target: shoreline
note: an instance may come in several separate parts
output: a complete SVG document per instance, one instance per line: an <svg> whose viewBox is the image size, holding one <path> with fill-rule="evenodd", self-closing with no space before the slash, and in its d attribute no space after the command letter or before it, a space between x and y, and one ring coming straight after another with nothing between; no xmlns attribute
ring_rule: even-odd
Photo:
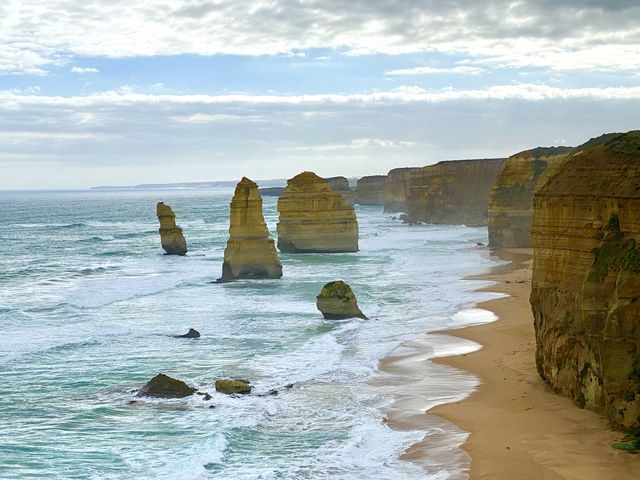
<svg viewBox="0 0 640 480"><path fill-rule="evenodd" d="M452 455L450 431L463 447L454 449L468 456L453 455L466 467L449 478L494 479L524 479L619 480L640 478L640 457L612 449L610 444L622 437L622 433L611 430L606 419L593 411L579 409L570 399L554 394L537 374L535 363L535 345L532 314L529 303L532 256L531 249L511 249L498 252L495 256L510 263L493 266L488 273L465 277L470 280L482 280L494 282L491 286L475 290L481 292L501 293L507 296L478 303L475 308L491 311L499 318L494 322L427 334L444 334L475 343L475 347L454 356L433 356L420 351L420 339L408 343L415 353L409 355L389 356L380 361L380 371L412 378L428 362L474 375L480 383L465 398L424 409L425 401L417 392L412 398L399 398L387 412L387 423L391 428L402 430L433 429L440 422L447 422L448 447L444 451L436 435L427 435L424 440L408 448L399 458L421 464L432 464L433 456Z"/></svg>

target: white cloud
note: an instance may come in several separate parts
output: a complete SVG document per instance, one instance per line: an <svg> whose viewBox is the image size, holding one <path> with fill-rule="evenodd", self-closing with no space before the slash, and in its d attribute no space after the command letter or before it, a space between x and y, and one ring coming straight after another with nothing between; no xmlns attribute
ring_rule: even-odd
<svg viewBox="0 0 640 480"><path fill-rule="evenodd" d="M84 74L96 73L100 73L98 69L94 67L85 67L74 66L69 70L73 73Z"/></svg>
<svg viewBox="0 0 640 480"><path fill-rule="evenodd" d="M324 48L346 51L353 55L376 53L393 54L434 51L467 56L469 60L483 60L488 65L531 65L563 70L580 69L629 70L640 67L640 31L637 26L640 4L633 0L610 1L544 0L533 2L506 0L461 0L454 2L438 0L415 0L403 2L384 0L277 0L252 2L250 7L236 0L148 0L144 2L88 0L4 0L0 5L0 73L44 74L51 66L64 64L76 56L122 58L146 56L192 54L201 55L231 54L246 55L305 55L305 50Z"/></svg>
<svg viewBox="0 0 640 480"><path fill-rule="evenodd" d="M462 66L448 67L428 67L430 66L399 69L391 70L386 72L387 75L398 76L413 76L420 75L443 74L451 74L476 75L485 72L485 69L478 67L460 65Z"/></svg>
<svg viewBox="0 0 640 480"><path fill-rule="evenodd" d="M188 116L177 116L171 117L172 120L179 123L190 124L205 124L223 122L254 122L267 121L260 116L250 115L220 114L196 113Z"/></svg>

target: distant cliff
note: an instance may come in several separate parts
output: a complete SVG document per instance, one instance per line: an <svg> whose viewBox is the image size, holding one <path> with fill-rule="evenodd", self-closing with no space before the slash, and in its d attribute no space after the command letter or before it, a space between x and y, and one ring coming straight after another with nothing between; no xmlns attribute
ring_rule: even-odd
<svg viewBox="0 0 640 480"><path fill-rule="evenodd" d="M543 185L560 164L567 154L574 150L570 147L542 147L518 153L508 158L503 169L497 178L490 196L488 212L489 245L494 248L502 248L531 247L531 225L533 213L533 197L536 190Z"/></svg>
<svg viewBox="0 0 640 480"><path fill-rule="evenodd" d="M486 225L489 195L497 176L501 171L506 159L480 159L473 160L445 161L418 169L410 173L409 190L407 201L407 221L444 224Z"/></svg>
<svg viewBox="0 0 640 480"><path fill-rule="evenodd" d="M354 193L350 187L349 181L346 177L342 176L337 176L335 177L330 177L324 178L327 182L333 191L342 195L349 205L354 205Z"/></svg>
<svg viewBox="0 0 640 480"><path fill-rule="evenodd" d="M384 205L384 187L387 176L385 175L375 175L373 176L365 176L358 179L355 194L355 203L362 205Z"/></svg>
<svg viewBox="0 0 640 480"><path fill-rule="evenodd" d="M604 413L615 427L640 426L640 248L640 130L623 134L616 134L603 139L595 139L569 154L557 171L535 194L532 233L534 260L531 301L534 316L537 348L536 363L541 377L558 393L572 398L577 405Z"/></svg>
<svg viewBox="0 0 640 480"><path fill-rule="evenodd" d="M407 211L407 201L409 185L409 181L411 173L419 169L419 167L409 167L405 168L398 168L390 170L387 176L384 187L384 212L390 213Z"/></svg>

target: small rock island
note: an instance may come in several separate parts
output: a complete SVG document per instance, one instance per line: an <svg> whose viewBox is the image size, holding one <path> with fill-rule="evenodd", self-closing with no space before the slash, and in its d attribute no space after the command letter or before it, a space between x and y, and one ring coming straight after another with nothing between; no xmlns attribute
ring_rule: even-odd
<svg viewBox="0 0 640 480"><path fill-rule="evenodd" d="M185 255L187 252L187 244L181 228L176 225L175 216L170 206L163 203L162 201L157 204L157 215L160 225L159 231L161 239L161 244L167 255Z"/></svg>
<svg viewBox="0 0 640 480"><path fill-rule="evenodd" d="M350 286L342 280L338 280L325 284L320 293L316 298L316 305L323 315L325 319L341 319L358 318L367 319L358 306L356 298Z"/></svg>

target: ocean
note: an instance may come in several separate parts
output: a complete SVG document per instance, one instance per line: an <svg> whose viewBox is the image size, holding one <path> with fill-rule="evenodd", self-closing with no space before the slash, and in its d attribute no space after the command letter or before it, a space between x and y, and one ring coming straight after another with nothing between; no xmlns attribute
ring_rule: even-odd
<svg viewBox="0 0 640 480"><path fill-rule="evenodd" d="M282 255L283 279L212 284L220 275L227 234L230 190L134 190L130 191L0 192L0 478L125 479L460 479L469 460L460 448L465 433L438 418L428 430L394 431L385 422L385 411L393 405L396 380L378 369L378 360L402 351L404 343L426 332L492 320L474 305L492 295L473 291L487 282L462 279L466 274L483 272L496 263L477 242L487 243L487 229L461 226L406 225L374 206L356 206L360 230L359 253ZM325 282L342 278L351 285L368 320L328 321L316 310L315 297ZM465 397L478 383L472 375L426 362L424 372L429 388L423 394L425 407ZM165 256L161 251L154 206L160 200L172 206L190 247L187 257ZM160 371L211 393L210 402L197 395L187 399L166 400L136 397L136 390ZM469 342L435 334L425 336L428 357L477 349ZM247 378L253 383L255 394L236 398L216 393L212 382L221 377ZM438 450L421 464L398 459L412 443L438 437ZM265 218L273 236L277 219L276 198L264 197ZM203 336L195 341L173 337L195 327ZM279 394L261 396L274 388Z"/></svg>

